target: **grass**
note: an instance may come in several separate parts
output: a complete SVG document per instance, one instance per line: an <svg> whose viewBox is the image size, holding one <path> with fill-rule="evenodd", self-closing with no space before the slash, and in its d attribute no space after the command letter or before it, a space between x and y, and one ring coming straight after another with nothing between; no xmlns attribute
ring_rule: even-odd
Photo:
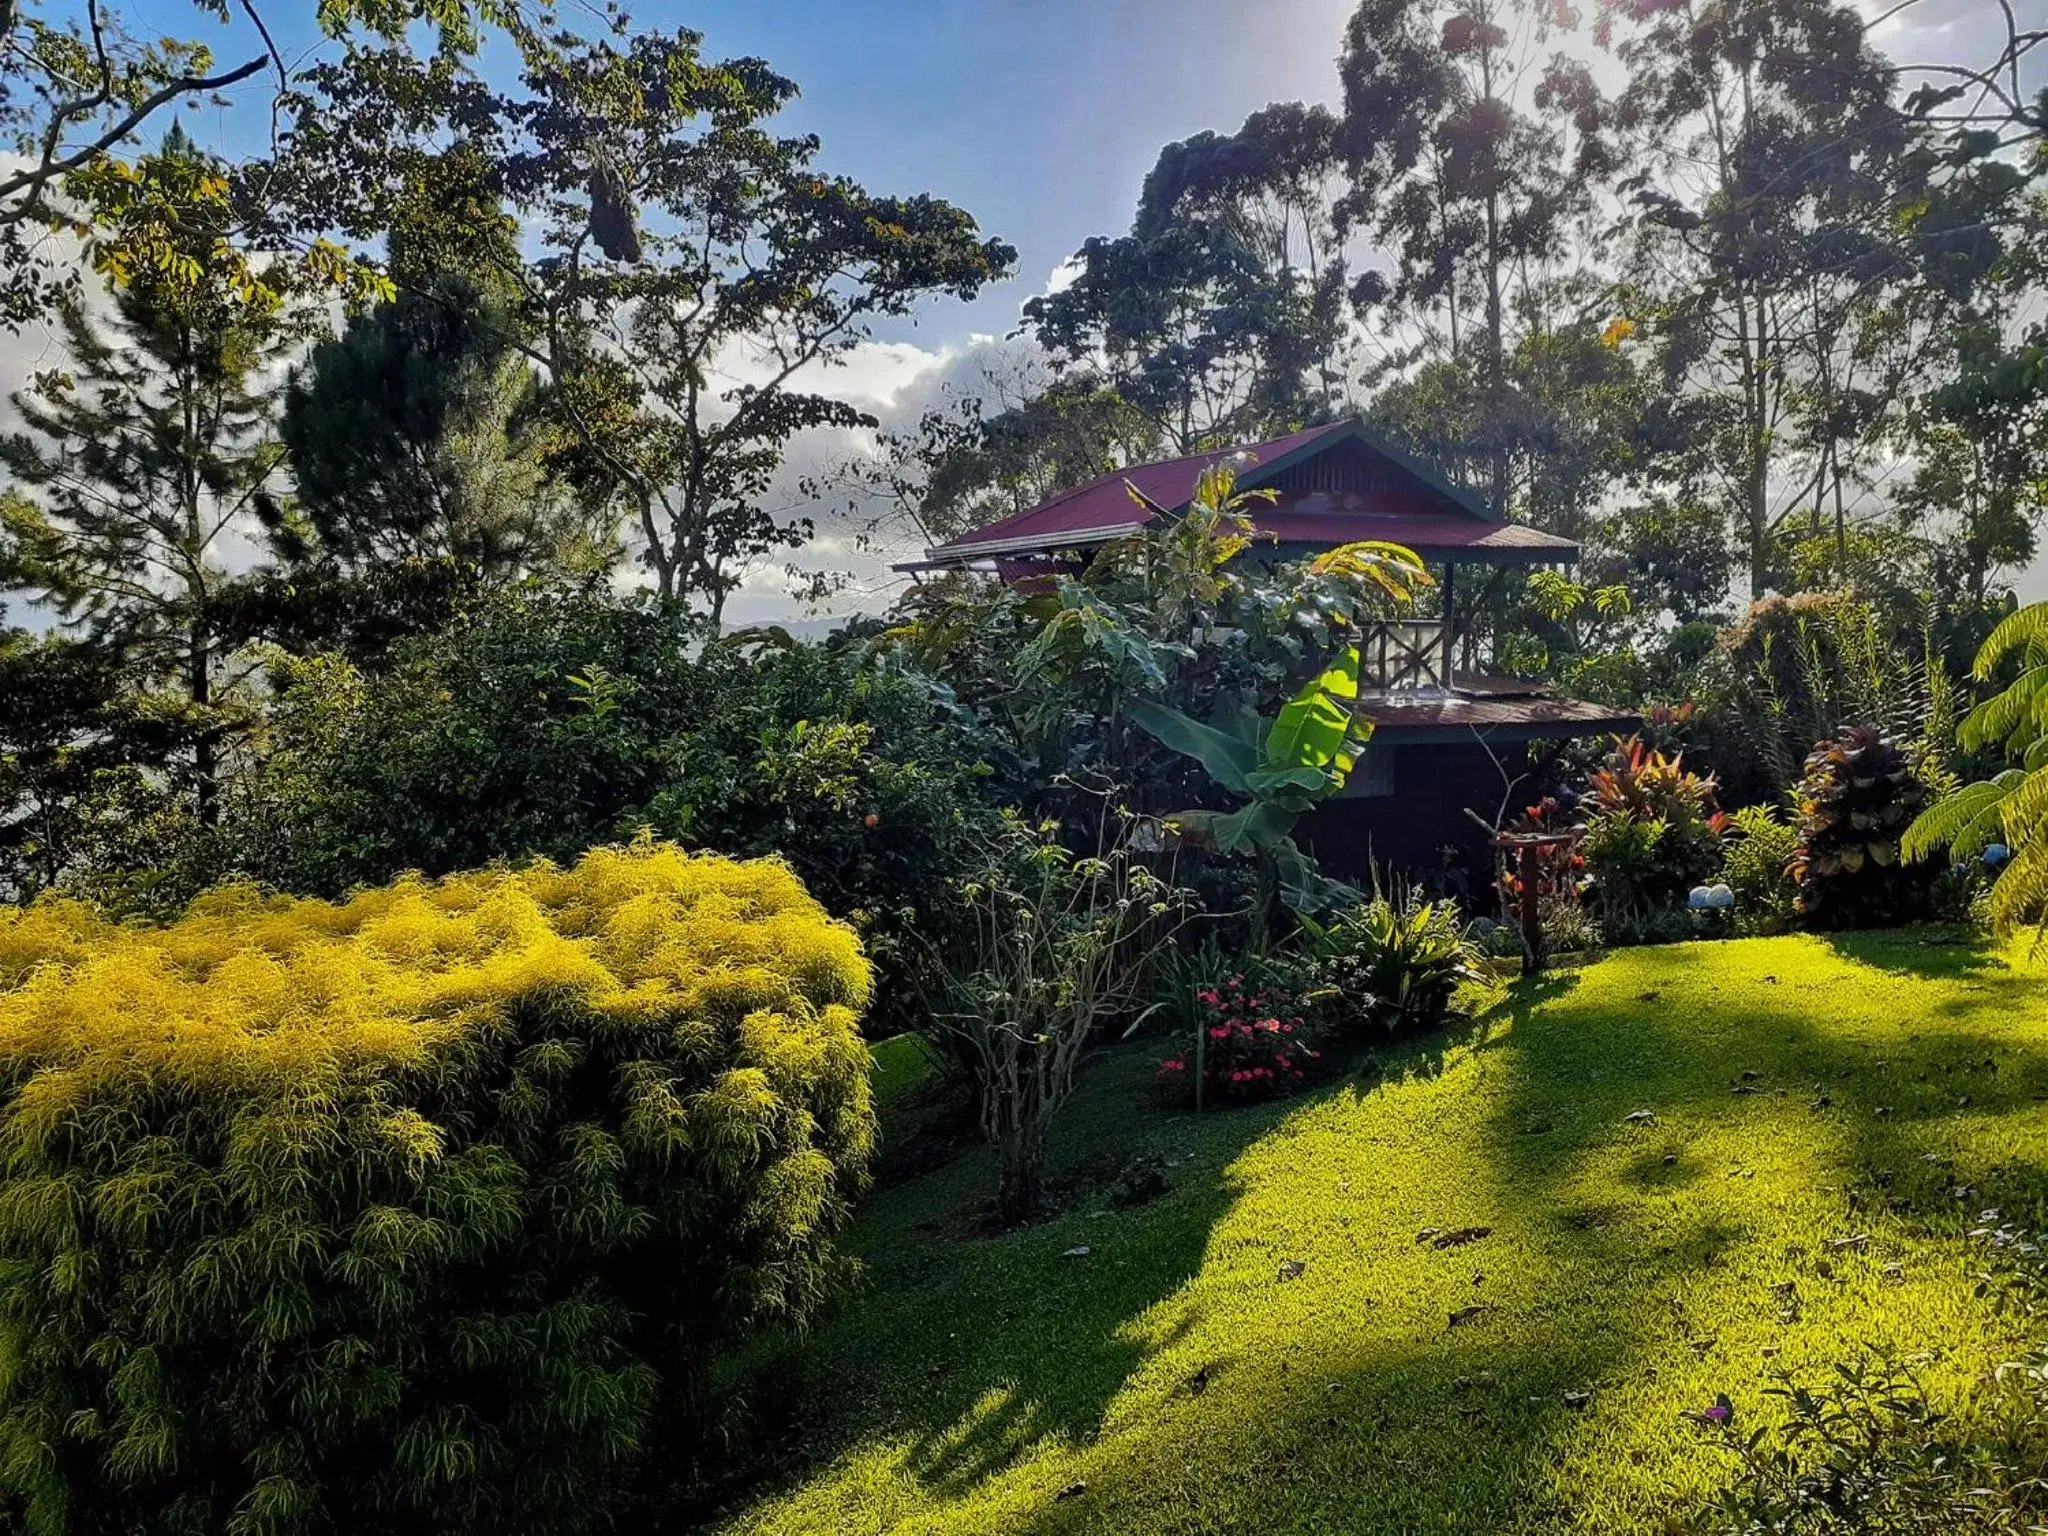
<svg viewBox="0 0 2048 1536"><path fill-rule="evenodd" d="M1154 1104L1148 1060L1133 1051L1105 1061L1070 1108L1061 1153L1079 1196L1062 1219L1002 1237L972 1235L991 1174L979 1152L881 1194L855 1231L868 1283L794 1361L806 1417L779 1463L787 1479L726 1516L727 1536L1001 1533L1005 1536L1665 1530L1729 1476L1729 1459L1682 1414L1728 1394L1744 1427L1769 1416L1772 1372L1812 1373L1867 1348L1921 1354L1934 1395L1965 1410L1988 1369L2023 1350L2024 1325L1972 1296L1980 1256L1966 1235L1986 1205L2035 1221L2048 1179L2048 970L1908 936L1866 940L1776 939L1631 951L1535 985L1459 1034L1382 1055L1381 1070L1278 1107L1190 1116ZM1166 1158L1171 1192L1131 1210L1097 1202L1088 1182L1139 1151ZM1454 1247L1419 1239L1430 1229L1492 1229Z"/></svg>

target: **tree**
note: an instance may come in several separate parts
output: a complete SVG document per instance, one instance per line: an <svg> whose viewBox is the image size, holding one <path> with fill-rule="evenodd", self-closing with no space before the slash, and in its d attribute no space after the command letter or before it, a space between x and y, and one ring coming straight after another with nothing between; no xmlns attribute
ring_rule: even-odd
<svg viewBox="0 0 2048 1536"><path fill-rule="evenodd" d="M987 869L958 887L957 900L974 922L974 937L964 961L948 967L947 1015L941 1021L963 1041L975 1075L981 1128L998 1158L996 1215L1005 1224L1021 1224L1045 1213L1044 1168L1049 1127L1073 1089L1078 1068L1107 1023L1146 1016L1141 991L1144 952L1169 942L1185 923L1191 898L1154 875L1132 851L1131 826L1105 808L1094 845L1079 858L1054 839L1016 831L993 851Z"/></svg>
<svg viewBox="0 0 2048 1536"><path fill-rule="evenodd" d="M198 106L268 70L274 76L273 123L289 104L291 62L279 53L261 8L250 0L233 7L194 0L194 10L220 22L247 22L246 53L240 63L221 66L206 43L163 36L153 16L139 37L107 0L90 0L59 22L38 15L35 0L0 0L0 148L12 153L0 172L0 326L49 316L60 299L80 297L74 243L82 240L90 267L118 286L136 272L153 271L159 284L176 284L195 225L218 230L209 258L216 278L231 270L237 283L276 299L287 283L312 280L361 296L380 289L375 268L316 235L301 244L292 262L248 237L271 224L260 177L253 186L160 157L121 158L124 149L181 106ZM396 41L420 20L434 24L444 56L460 57L476 51L485 25L534 36L518 0L319 0L316 21L331 39L363 34Z"/></svg>
<svg viewBox="0 0 2048 1536"><path fill-rule="evenodd" d="M1503 517L1510 511L1513 461L1518 451L1538 457L1512 378L1519 329L1532 336L1605 325L1610 301L1557 283L1574 234L1613 170L1606 105L1585 65L1538 52L1551 35L1555 7L1518 0L1363 0L1349 22L1340 69L1345 95L1343 145L1352 185L1344 206L1345 223L1363 225L1393 256L1393 280L1369 271L1353 293L1363 313L1386 304L1393 319L1420 330L1412 349L1392 361L1398 371L1413 356L1437 367L1439 388L1466 398L1454 414L1466 422L1463 450L1442 460L1453 468L1476 456L1488 502ZM1575 312L1567 319L1552 313L1562 302Z"/></svg>
<svg viewBox="0 0 2048 1536"><path fill-rule="evenodd" d="M1325 108L1282 103L1253 114L1234 136L1206 132L1165 147L1144 185L1130 234L1090 239L1071 259L1072 282L1025 305L1025 324L1076 390L1111 390L1151 424L1156 443L1179 455L1277 434L1336 414L1347 386L1342 365L1348 269L1332 212L1339 163L1337 121Z"/></svg>
<svg viewBox="0 0 2048 1536"><path fill-rule="evenodd" d="M353 318L341 335L320 343L285 391L281 429L296 488L295 518L278 530L295 566L325 560L356 574L402 561L448 561L468 583L486 585L525 574L602 562L611 535L549 476L544 434L533 420L536 388L530 363L514 348L511 321L492 299L459 274L424 278L400 297Z"/></svg>
<svg viewBox="0 0 2048 1536"><path fill-rule="evenodd" d="M1890 420L1926 366L1931 347L1960 316L2002 255L1998 219L2020 183L2016 172L1970 157L1950 171L1915 118L1893 100L1894 70L1868 46L1861 17L1829 0L1745 0L1712 8L1612 6L1601 26L1632 73L1614 120L1636 140L1642 169L1623 184L1637 205L1638 289L1632 312L1645 326L1671 392L1664 477L1679 481L1687 498L1721 505L1737 534L1753 598L1782 582L1788 544L1827 539L1845 560L1855 501L1882 471L1875 461Z"/></svg>
<svg viewBox="0 0 2048 1536"><path fill-rule="evenodd" d="M58 310L67 367L46 372L13 399L26 429L0 440L0 463L16 484L4 507L11 581L57 609L67 624L123 655L147 684L174 687L187 705L191 783L201 824L215 820L219 746L229 724L220 696L224 661L213 610L226 582L224 544L251 525L258 503L275 492L282 450L272 437L283 359L304 340L304 312L275 297L239 291L233 268L208 278L203 256L212 236L202 228L193 234L198 282L187 271L164 283L142 273L114 295L108 322L79 299L65 299ZM163 148L166 160L199 159L175 130Z"/></svg>
<svg viewBox="0 0 2048 1536"><path fill-rule="evenodd" d="M1155 440L1150 423L1117 392L1082 378L1046 379L1040 369L989 367L972 392L960 392L922 414L910 428L877 433L873 450L852 455L827 474L805 482L806 495L822 500L841 495L866 545L891 554L914 554L1049 500L1060 492L1140 459Z"/></svg>
<svg viewBox="0 0 2048 1536"><path fill-rule="evenodd" d="M529 222L543 254L505 274L547 374L549 407L562 425L581 485L620 496L661 598L703 604L714 623L751 561L808 539L810 526L762 505L787 441L807 428L871 426L870 418L827 392L828 371L884 320L942 293L968 299L1009 270L1015 252L979 235L970 216L935 197L884 198L818 170L816 138L773 134L770 124L796 90L759 60L706 63L698 34L625 35L623 18L599 41L564 40L528 55L519 91L501 92L395 49L312 72L321 112L304 120L291 174L312 191L308 206L366 233L389 222L410 163L453 135L491 168L491 194Z"/></svg>

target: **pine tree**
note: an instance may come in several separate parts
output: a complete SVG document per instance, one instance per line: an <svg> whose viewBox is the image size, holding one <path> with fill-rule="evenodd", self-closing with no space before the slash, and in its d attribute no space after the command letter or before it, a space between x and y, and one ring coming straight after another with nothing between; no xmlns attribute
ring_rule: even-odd
<svg viewBox="0 0 2048 1536"><path fill-rule="evenodd" d="M7 578L59 613L67 626L120 653L139 675L174 695L199 818L210 825L216 815L219 750L229 722L221 700L224 658L213 611L227 580L226 551L271 492L283 452L272 436L287 355L304 340L303 313L274 294L236 281L237 265L218 261L219 236L197 228L180 234L189 246L166 257L166 270L139 273L106 300L67 299L56 317L66 362L12 397L25 429L0 440L0 465L14 484L0 511L8 541ZM173 128L161 155L201 161L180 130Z"/></svg>

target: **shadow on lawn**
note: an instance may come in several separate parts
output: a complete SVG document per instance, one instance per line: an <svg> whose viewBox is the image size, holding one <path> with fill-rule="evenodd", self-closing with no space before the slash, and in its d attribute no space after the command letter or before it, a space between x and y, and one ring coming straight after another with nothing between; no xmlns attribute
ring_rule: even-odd
<svg viewBox="0 0 2048 1536"><path fill-rule="evenodd" d="M1882 971L1901 972L1936 980L1969 980L1989 978L2024 984L2024 973L2017 973L2000 952L2002 947L1977 931L1951 928L1916 929L1824 934L1821 940L1841 958Z"/></svg>
<svg viewBox="0 0 2048 1536"><path fill-rule="evenodd" d="M885 1195L864 1222L869 1288L807 1354L805 1397L833 1405L778 1469L795 1480L856 1443L894 1434L909 1441L905 1470L941 1495L968 1494L1050 1438L1086 1446L1146 1361L1200 1322L1193 1307L1148 1334L1135 1325L1204 1268L1215 1233L1247 1195L1228 1171L1249 1146L1332 1099L1437 1076L1463 1052L1509 1079L1480 1136L1499 1237L1523 1257L1521 1315L1420 1340L1322 1327L1322 1350L1290 1373L1281 1354L1233 1359L1230 1391L1148 1380L1088 1461L1087 1488L1070 1499L1037 1498L1002 1528L1038 1535L1186 1527L1197 1478L1189 1458L1227 1452L1243 1478L1200 1485L1202 1529L1569 1528L1574 1510L1531 1510L1531 1497L1570 1498L1546 1472L1568 1454L1581 1392L1638 1377L1644 1361L1692 1342L1680 1297L1748 1231L1726 1201L1650 1216L1651 1197L1725 1173L1687 1146L1701 1129L1752 1125L1825 1147L1845 1232L1882 1210L1919 1229L1958 1235L1995 1193L2011 1210L2048 1204L2048 1182L2037 1164L1997 1165L1995 1138L1949 1136L1945 1117L1999 1117L2048 1100L2048 1049L1990 1025L1891 1029L1882 1009L1918 1008L1917 1018L1995 1017L2023 995L2038 1009L2043 989L1981 949L1950 954L1892 937L1843 936L1834 954L1899 976L1897 989L1960 983L1965 998L1908 998L1874 977L1865 1014L1843 1027L1842 978L1745 974L1689 991L1697 953L1637 951L1622 991L1592 992L1576 971L1518 984L1500 1011L1444 1037L1371 1052L1376 1071L1282 1105L1193 1116L1140 1112L1145 1076L1134 1052L1110 1061L1062 1130L1066 1146L1157 1152L1172 1163L1175 1188L1134 1223L1079 1212L1032 1231L934 1244L933 1229L962 1223L990 1174L978 1152ZM1618 1165L1619 1178L1592 1192L1581 1175Z"/></svg>
<svg viewBox="0 0 2048 1536"><path fill-rule="evenodd" d="M1962 995L1909 996L1880 981L1870 989L1867 1010L1845 1029L1840 982L1815 991L1760 974L1752 990L1733 999L1694 998L1664 1007L1663 987L1679 992L1686 953L1639 951L1644 987L1627 1010L1629 1031L1589 1031L1545 1013L1543 1001L1516 998L1512 1039L1520 1068L1495 1140L1503 1160L1532 1198L1554 1199L1583 1159L1630 1133L1642 1142L1623 1176L1639 1192L1678 1187L1709 1172L1685 1152L1683 1125L1744 1124L1761 1106L1768 1115L1793 1114L1812 1126L1815 1144L1831 1144L1847 1221L1866 1211L1885 1211L1920 1231L1957 1233L1972 1225L1983 1204L2048 1213L2048 1175L2037 1162L1990 1158L1983 1124L2048 1101L2048 1032L2031 1041L1991 1022L2038 1015L2044 1004L2042 978L2009 968L1988 945L1967 945L1950 952L1923 945L1915 934L1833 935L1825 943L1839 957L1899 977L1904 988L1942 981ZM1536 1104L1555 1108L1559 1133L1536 1142L1514 1133ZM1647 1110L1656 1120L1633 1133L1623 1131L1628 1116ZM1968 1116L1969 1137L1947 1134L1942 1122Z"/></svg>
<svg viewBox="0 0 2048 1536"><path fill-rule="evenodd" d="M1153 1080L1159 1042L1116 1049L1098 1062L1055 1130L1050 1179L1066 1190L1068 1210L1038 1227L989 1235L978 1227L995 1174L987 1150L975 1147L877 1194L854 1234L864 1272L859 1289L811 1338L754 1364L750 1375L773 1382L768 1418L781 1421L767 1457L721 1486L719 1501L730 1508L761 1487L761 1468L773 1466L773 1481L797 1482L855 1444L883 1435L907 1436L906 1471L940 1494L958 1495L1001 1473L1049 1437L1082 1444L1095 1438L1107 1409L1148 1357L1171 1346L1192 1320L1138 1338L1131 1325L1201 1271L1215 1230L1243 1194L1230 1168L1246 1149L1323 1100L1436 1077L1462 1049L1482 1045L1492 1021L1477 1018L1434 1036L1356 1049L1331 1062L1331 1079L1299 1097L1254 1107L1162 1112ZM1168 1194L1131 1210L1118 1208L1105 1187L1113 1170L1135 1155L1158 1158L1172 1183ZM946 1298L942 1316L929 1310L935 1293Z"/></svg>

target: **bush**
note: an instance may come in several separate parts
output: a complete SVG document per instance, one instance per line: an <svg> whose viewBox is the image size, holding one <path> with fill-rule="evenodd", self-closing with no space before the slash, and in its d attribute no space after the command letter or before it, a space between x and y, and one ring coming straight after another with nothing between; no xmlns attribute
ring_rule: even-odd
<svg viewBox="0 0 2048 1536"><path fill-rule="evenodd" d="M1759 932L1783 932L1793 916L1797 891L1789 869L1799 845L1799 833L1770 806L1751 806L1732 815L1729 837L1725 845L1722 878L1736 894L1738 920L1748 929Z"/></svg>
<svg viewBox="0 0 2048 1536"><path fill-rule="evenodd" d="M645 842L556 867L399 883L338 905L223 889L163 930L116 927L73 903L47 903L0 917L0 1167L0 1343L10 1374L0 1413L0 1480L36 1531L588 1531L616 1504L653 1439L686 1456L713 1354L758 1325L804 1319L838 1270L827 1244L867 1163L872 1136L867 1057L856 1026L870 978L858 945L777 862L739 864Z"/></svg>
<svg viewBox="0 0 2048 1536"><path fill-rule="evenodd" d="M1874 726L1857 726L1819 743L1806 760L1805 775L1797 789L1799 842L1791 867L1799 916L1816 927L1836 929L1890 926L1923 919L1929 912L1934 870L1902 861L1900 839L1931 799L1914 754L1898 746Z"/></svg>
<svg viewBox="0 0 2048 1536"><path fill-rule="evenodd" d="M1584 850L1594 893L1605 917L1627 923L1662 908L1682 905L1689 890L1720 867L1725 818L1718 809L1715 780L1685 770L1682 755L1666 755L1633 737L1614 741L1614 750L1589 774L1580 807L1589 829Z"/></svg>
<svg viewBox="0 0 2048 1536"><path fill-rule="evenodd" d="M1464 934L1461 916L1451 901L1425 901L1414 891L1393 899L1380 894L1359 905L1319 935L1313 975L1320 1006L1337 1033L1357 1033L1362 1026L1394 1035L1439 1027L1450 1014L1459 987L1482 978L1481 952Z"/></svg>
<svg viewBox="0 0 2048 1536"><path fill-rule="evenodd" d="M233 824L239 871L286 890L329 897L415 869L432 875L535 855L565 861L650 825L660 838L736 857L783 856L823 905L858 928L878 969L878 1016L909 1027L939 983L928 962L933 946L966 936L949 885L977 867L999 819L983 798L982 742L925 680L820 646L733 638L704 645L672 615L648 605L579 593L510 593L482 605L449 630L403 643L386 673L372 679L336 659L288 664L251 810Z"/></svg>
<svg viewBox="0 0 2048 1536"><path fill-rule="evenodd" d="M2048 1413L2048 1357L2038 1356L2008 1376L2008 1386L2025 1382L1996 1424L1971 1426L1937 1410L1908 1364L1888 1359L1842 1364L1821 1384L1805 1385L1786 1379L1771 1391L1787 1405L1786 1422L1767 1431L1746 1432L1727 1420L1716 1429L1739 1462L1739 1475L1695 1528L1731 1536L1819 1536L1882 1533L1886 1536L1956 1536L2040 1530L2041 1488L2031 1469L2040 1463L2044 1411Z"/></svg>
<svg viewBox="0 0 2048 1536"><path fill-rule="evenodd" d="M1256 1102L1292 1092L1304 1085L1320 1058L1315 1031L1303 1010L1306 1005L1276 979L1262 983L1239 974L1199 993L1198 1049L1162 1061L1160 1079L1170 1090L1192 1092L1199 1077L1205 1104Z"/></svg>

